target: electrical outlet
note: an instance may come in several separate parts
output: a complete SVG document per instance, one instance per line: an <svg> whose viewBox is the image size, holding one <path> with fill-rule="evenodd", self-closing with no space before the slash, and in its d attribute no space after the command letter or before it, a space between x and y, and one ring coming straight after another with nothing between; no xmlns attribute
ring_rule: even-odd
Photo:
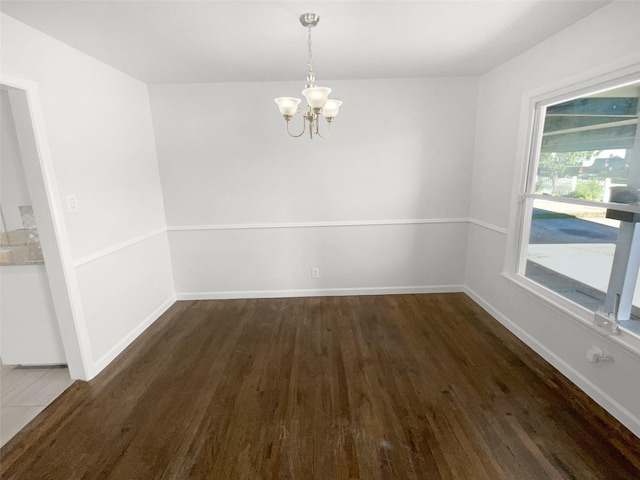
<svg viewBox="0 0 640 480"><path fill-rule="evenodd" d="M319 279L320 275L320 271L319 268L315 267L314 267L312 268L311 269L311 278L314 279Z"/></svg>

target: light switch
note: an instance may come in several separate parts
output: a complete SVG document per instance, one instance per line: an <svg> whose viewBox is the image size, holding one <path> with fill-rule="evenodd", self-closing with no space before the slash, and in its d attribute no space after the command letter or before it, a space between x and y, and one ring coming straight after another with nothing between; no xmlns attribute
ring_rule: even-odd
<svg viewBox="0 0 640 480"><path fill-rule="evenodd" d="M79 205L77 197L75 194L69 194L65 196L66 204L68 213L75 213L79 211Z"/></svg>

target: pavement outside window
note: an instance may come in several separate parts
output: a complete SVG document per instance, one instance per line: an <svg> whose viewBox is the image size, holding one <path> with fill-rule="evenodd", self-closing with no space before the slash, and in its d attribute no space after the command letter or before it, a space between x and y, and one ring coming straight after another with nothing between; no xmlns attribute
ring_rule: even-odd
<svg viewBox="0 0 640 480"><path fill-rule="evenodd" d="M619 221L605 218L605 209L536 199L532 216L530 237L527 253L527 264L525 276L562 295L572 301L594 311L598 310L605 296L609 280L618 232ZM640 319L640 281L635 290L632 315Z"/></svg>

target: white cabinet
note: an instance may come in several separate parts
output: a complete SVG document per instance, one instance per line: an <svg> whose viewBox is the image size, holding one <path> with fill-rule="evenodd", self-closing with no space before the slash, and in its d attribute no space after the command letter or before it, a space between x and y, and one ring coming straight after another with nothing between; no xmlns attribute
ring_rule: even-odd
<svg viewBox="0 0 640 480"><path fill-rule="evenodd" d="M67 364L46 274L45 265L37 265L0 266L0 356L4 364L38 365Z"/></svg>

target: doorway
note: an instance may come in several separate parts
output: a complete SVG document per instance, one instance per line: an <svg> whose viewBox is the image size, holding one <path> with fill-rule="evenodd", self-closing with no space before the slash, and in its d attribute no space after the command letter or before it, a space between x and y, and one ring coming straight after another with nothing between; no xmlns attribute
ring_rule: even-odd
<svg viewBox="0 0 640 480"><path fill-rule="evenodd" d="M73 382L70 375L58 317L50 283L56 276L49 274L43 250L49 250L48 258L55 254L57 247L48 243L44 249L41 240L39 221L43 217L45 229L53 223L46 193L46 185L31 117L26 91L1 83L0 92L0 227L0 379L2 386L0 417L0 446L4 445ZM49 240L50 231L43 236Z"/></svg>
<svg viewBox="0 0 640 480"><path fill-rule="evenodd" d="M44 261L46 265L46 278L49 288L65 356L71 378L85 380L93 377L93 361L82 308L82 300L80 295L67 232L61 197L59 193L53 167L53 163L46 134L46 123L39 97L37 83L28 80L5 74L0 74L0 86L6 90L15 128L16 135L34 214L37 219L38 233Z"/></svg>
<svg viewBox="0 0 640 480"><path fill-rule="evenodd" d="M16 365L29 366L67 364L51 293L38 228L39 215L35 215L30 193L29 182L26 175L11 102L12 90L8 87L0 85L0 135L0 293L1 297L0 308L0 355L3 365Z"/></svg>

